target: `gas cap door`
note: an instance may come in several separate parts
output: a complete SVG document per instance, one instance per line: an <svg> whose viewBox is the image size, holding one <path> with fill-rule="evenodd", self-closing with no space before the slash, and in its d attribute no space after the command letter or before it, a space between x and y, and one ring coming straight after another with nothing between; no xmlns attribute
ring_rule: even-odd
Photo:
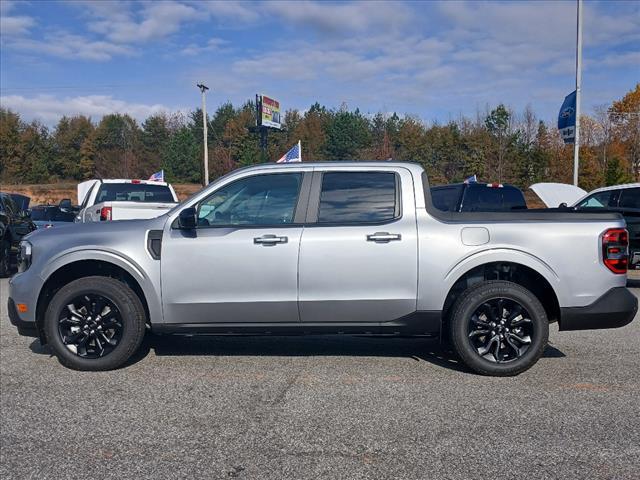
<svg viewBox="0 0 640 480"><path fill-rule="evenodd" d="M469 246L477 246L489 243L490 239L490 235L488 229L484 227L466 227L461 230L461 240L464 245Z"/></svg>

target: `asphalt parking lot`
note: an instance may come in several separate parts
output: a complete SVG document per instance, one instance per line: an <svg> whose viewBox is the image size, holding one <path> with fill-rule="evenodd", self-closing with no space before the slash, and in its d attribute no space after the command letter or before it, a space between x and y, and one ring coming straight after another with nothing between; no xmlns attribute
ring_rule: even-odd
<svg viewBox="0 0 640 480"><path fill-rule="evenodd" d="M334 337L210 338L149 339L133 364L119 371L83 374L65 369L35 340L18 336L6 315L7 280L0 280L1 452L0 477L4 479L124 478L359 479L583 478L640 479L640 320L618 330L559 333L553 325L549 346L540 362L531 370L515 378L486 378L469 373L433 340Z"/></svg>

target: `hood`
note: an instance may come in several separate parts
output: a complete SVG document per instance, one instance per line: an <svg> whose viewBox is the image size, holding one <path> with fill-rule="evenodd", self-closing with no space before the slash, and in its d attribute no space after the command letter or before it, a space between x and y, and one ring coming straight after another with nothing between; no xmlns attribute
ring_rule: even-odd
<svg viewBox="0 0 640 480"><path fill-rule="evenodd" d="M93 185L100 181L95 179L79 183L77 186L78 205L81 205L86 195Z"/></svg>
<svg viewBox="0 0 640 480"><path fill-rule="evenodd" d="M571 206L586 194L586 191L574 185L559 183L539 183L531 185L530 189L545 203L548 208L555 208L564 203L569 206Z"/></svg>

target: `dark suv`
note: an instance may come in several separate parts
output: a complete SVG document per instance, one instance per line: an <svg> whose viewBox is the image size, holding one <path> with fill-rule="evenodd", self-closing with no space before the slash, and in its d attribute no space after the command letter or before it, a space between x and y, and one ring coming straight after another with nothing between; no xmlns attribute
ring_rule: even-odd
<svg viewBox="0 0 640 480"><path fill-rule="evenodd" d="M493 212L523 210L527 208L523 192L516 187L508 184L471 182L431 187L432 200L435 207L442 211L459 212Z"/></svg>
<svg viewBox="0 0 640 480"><path fill-rule="evenodd" d="M27 234L36 229L36 226L30 218L28 211L22 209L14 200L10 194L0 192L0 277L5 277L9 275L16 264L16 257L20 240Z"/></svg>

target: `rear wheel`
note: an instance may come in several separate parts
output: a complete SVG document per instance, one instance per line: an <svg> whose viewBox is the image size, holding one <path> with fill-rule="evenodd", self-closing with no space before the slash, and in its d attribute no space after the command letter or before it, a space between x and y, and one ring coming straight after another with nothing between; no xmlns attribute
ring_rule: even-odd
<svg viewBox="0 0 640 480"><path fill-rule="evenodd" d="M544 309L537 297L525 288L515 283L504 281L486 281L470 288L462 294L453 307L450 325L451 340L455 351L469 368L480 374L498 376L516 375L536 364L548 342L548 320Z"/></svg>
<svg viewBox="0 0 640 480"><path fill-rule="evenodd" d="M52 299L45 314L45 331L48 342L61 363L71 369L94 371L115 369L123 365L139 347L143 339L145 331L145 311L137 295L125 284L112 278L95 276L78 279L61 288Z"/></svg>

